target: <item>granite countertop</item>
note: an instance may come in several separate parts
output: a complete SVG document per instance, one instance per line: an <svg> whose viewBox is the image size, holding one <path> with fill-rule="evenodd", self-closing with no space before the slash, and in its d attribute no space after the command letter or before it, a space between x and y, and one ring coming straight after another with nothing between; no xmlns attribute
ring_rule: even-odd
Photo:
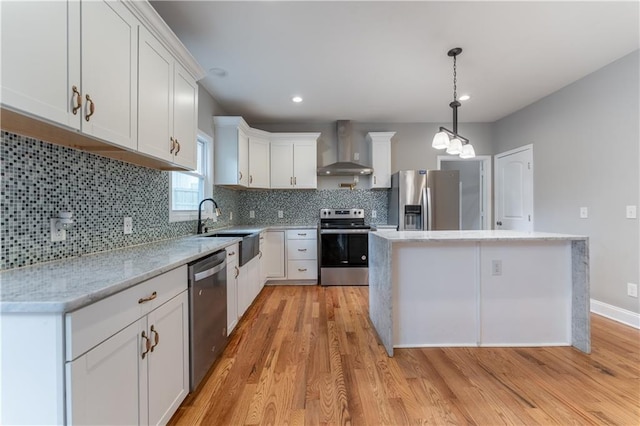
<svg viewBox="0 0 640 426"><path fill-rule="evenodd" d="M34 265L27 267L0 271L0 312L61 313L71 312L168 271L198 259L241 240L234 237L208 238L194 235L174 239L156 242ZM269 225L237 226L228 228L211 230L208 234L227 231L260 232L270 229L315 229L317 225Z"/></svg>
<svg viewBox="0 0 640 426"><path fill-rule="evenodd" d="M381 238L388 240L393 243L400 242L433 242L456 241L468 242L475 241L528 241L537 240L542 241L565 240L588 240L586 236L539 232L527 232L504 230L460 230L458 231L397 231L375 232L373 234Z"/></svg>

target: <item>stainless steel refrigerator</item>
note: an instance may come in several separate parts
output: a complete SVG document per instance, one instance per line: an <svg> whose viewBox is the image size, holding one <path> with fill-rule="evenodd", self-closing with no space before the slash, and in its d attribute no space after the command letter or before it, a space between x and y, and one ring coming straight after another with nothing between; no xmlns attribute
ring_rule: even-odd
<svg viewBox="0 0 640 426"><path fill-rule="evenodd" d="M460 185L459 170L405 170L397 172L392 175L388 217L389 224L397 225L399 231L418 230L460 230Z"/></svg>

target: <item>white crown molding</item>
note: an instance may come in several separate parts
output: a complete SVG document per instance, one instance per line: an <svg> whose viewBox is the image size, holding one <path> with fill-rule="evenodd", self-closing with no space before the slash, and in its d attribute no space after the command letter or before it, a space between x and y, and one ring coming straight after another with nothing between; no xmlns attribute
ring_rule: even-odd
<svg viewBox="0 0 640 426"><path fill-rule="evenodd" d="M591 299L591 312L635 328L640 330L640 314L617 307L606 303Z"/></svg>
<svg viewBox="0 0 640 426"><path fill-rule="evenodd" d="M134 0L123 0L124 4L141 22L172 54L185 68L196 81L201 80L207 73L191 54L171 29L148 1Z"/></svg>

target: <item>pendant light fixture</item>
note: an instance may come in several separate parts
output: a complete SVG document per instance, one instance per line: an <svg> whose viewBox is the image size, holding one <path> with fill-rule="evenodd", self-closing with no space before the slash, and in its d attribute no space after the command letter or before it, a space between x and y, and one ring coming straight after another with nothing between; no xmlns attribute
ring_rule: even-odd
<svg viewBox="0 0 640 426"><path fill-rule="evenodd" d="M453 111L453 131L442 127L439 128L439 132L433 137L432 147L436 149L446 149L447 154L458 155L462 158L471 158L475 157L475 151L468 139L458 134L457 110L461 105L457 98L457 74L456 59L462 52L462 48L457 47L448 51L448 56L453 57L453 101L449 105Z"/></svg>

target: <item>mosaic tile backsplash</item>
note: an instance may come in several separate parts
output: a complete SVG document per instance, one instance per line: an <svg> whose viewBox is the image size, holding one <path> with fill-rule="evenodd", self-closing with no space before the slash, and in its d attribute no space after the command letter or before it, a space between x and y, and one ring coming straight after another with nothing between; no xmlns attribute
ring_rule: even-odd
<svg viewBox="0 0 640 426"><path fill-rule="evenodd" d="M195 233L196 221L169 222L169 172L150 169L2 131L0 153L0 269L7 269L183 236ZM292 224L317 224L319 208L346 208L357 207L365 209L367 223L387 223L387 190L285 190L237 191L215 186L212 195L224 212L217 222L207 221L208 228L219 228L233 225ZM60 211L72 211L74 223L63 242L50 242L50 218L57 217ZM126 215L133 218L133 234L123 234L123 219ZM371 210L377 210L377 218L371 218ZM278 218L278 210L283 210L283 218ZM255 218L250 218L250 210L255 211ZM233 212L233 220L229 219L229 212Z"/></svg>
<svg viewBox="0 0 640 426"><path fill-rule="evenodd" d="M88 153L8 133L2 132L0 158L0 243L0 269L6 269L177 237L195 233L196 221L169 222L169 173L137 166ZM58 217L60 210L73 212L74 225L67 232L66 241L50 242L50 218ZM237 209L238 192L216 187L214 197L226 210ZM133 218L133 234L123 234L123 219L126 215ZM235 224L237 220L229 221L228 213L212 227L222 227Z"/></svg>
<svg viewBox="0 0 640 426"><path fill-rule="evenodd" d="M365 222L375 224L387 224L388 191L382 190L361 190L337 189L335 190L276 190L242 191L239 214L242 224L314 224L318 222L320 208L361 208L365 210ZM283 211L283 218L278 218L278 210ZM255 218L250 218L250 210L254 210ZM376 211L376 218L371 218L372 210Z"/></svg>

